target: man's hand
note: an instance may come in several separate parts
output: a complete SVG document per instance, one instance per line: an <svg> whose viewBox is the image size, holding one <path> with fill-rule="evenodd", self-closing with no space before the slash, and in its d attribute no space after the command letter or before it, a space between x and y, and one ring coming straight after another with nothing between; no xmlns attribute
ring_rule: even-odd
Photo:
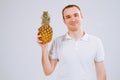
<svg viewBox="0 0 120 80"><path fill-rule="evenodd" d="M47 48L46 49L48 48L48 43L44 44L41 40L38 39L42 36L41 35L37 35L37 41L38 43L42 48L43 49Z"/></svg>

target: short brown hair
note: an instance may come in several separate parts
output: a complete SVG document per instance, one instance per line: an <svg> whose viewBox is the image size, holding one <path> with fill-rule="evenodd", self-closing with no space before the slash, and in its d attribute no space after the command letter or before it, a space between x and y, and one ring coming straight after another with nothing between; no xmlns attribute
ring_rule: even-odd
<svg viewBox="0 0 120 80"><path fill-rule="evenodd" d="M81 10L80 7L74 4L70 4L70 5L65 6L62 11L62 15L64 20L64 10L68 8L74 7L78 8L78 11L79 9L81 14Z"/></svg>

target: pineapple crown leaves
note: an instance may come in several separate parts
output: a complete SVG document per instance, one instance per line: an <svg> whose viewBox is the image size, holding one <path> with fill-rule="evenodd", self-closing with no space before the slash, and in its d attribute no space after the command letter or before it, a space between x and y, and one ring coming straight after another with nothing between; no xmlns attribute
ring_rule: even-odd
<svg viewBox="0 0 120 80"><path fill-rule="evenodd" d="M50 17L48 13L48 11L43 11L42 18L42 24L49 24L50 22Z"/></svg>

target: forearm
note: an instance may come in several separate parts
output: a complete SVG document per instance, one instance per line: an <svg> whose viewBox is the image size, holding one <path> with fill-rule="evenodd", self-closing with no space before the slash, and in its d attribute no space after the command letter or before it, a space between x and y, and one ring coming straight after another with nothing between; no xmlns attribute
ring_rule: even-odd
<svg viewBox="0 0 120 80"><path fill-rule="evenodd" d="M100 74L97 75L97 80L108 80L106 78L106 74L104 73Z"/></svg>
<svg viewBox="0 0 120 80"><path fill-rule="evenodd" d="M52 68L49 58L48 52L47 48L43 49L42 50L42 63L43 69L46 75L48 75L52 72Z"/></svg>
<svg viewBox="0 0 120 80"><path fill-rule="evenodd" d="M97 80L107 80L106 77L106 73L105 68L103 63L96 63L96 68L97 76Z"/></svg>
<svg viewBox="0 0 120 80"><path fill-rule="evenodd" d="M102 74L104 75L99 75L97 76L97 80L108 80L106 78L106 74Z"/></svg>

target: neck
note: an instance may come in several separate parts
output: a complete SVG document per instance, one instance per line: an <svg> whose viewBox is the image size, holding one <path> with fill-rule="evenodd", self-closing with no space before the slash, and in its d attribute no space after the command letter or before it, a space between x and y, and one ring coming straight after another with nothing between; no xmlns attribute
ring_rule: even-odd
<svg viewBox="0 0 120 80"><path fill-rule="evenodd" d="M75 40L79 40L84 36L85 32L81 29L80 30L74 31L68 31L68 34Z"/></svg>

